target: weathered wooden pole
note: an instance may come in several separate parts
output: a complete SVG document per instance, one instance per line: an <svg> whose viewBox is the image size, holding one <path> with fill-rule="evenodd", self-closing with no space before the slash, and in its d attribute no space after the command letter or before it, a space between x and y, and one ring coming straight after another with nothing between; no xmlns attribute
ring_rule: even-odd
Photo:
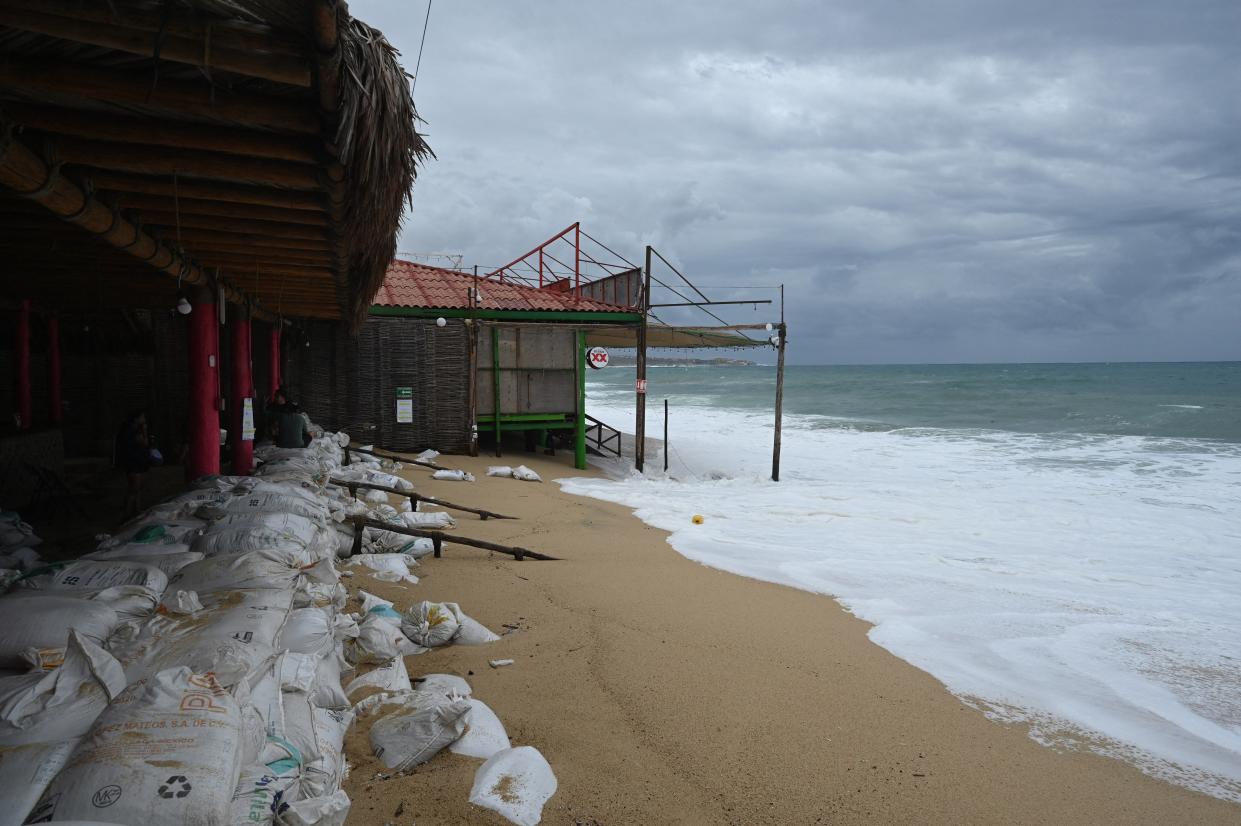
<svg viewBox="0 0 1241 826"><path fill-rule="evenodd" d="M779 481L782 429L782 409L786 335L786 325L782 323L778 326L777 365L774 438L772 472L772 481Z"/></svg>
<svg viewBox="0 0 1241 826"><path fill-rule="evenodd" d="M642 293L642 317L637 333L636 372L635 390L636 404L635 437L635 469L639 472L643 472L645 455L646 384L647 334L647 326L650 302L652 247L647 244L645 254L644 287Z"/></svg>
<svg viewBox="0 0 1241 826"><path fill-rule="evenodd" d="M495 457L501 457L501 409L500 350L498 334L498 329L494 324L491 329L493 393L493 419L495 438Z"/></svg>
<svg viewBox="0 0 1241 826"><path fill-rule="evenodd" d="M254 395L251 366L252 361L251 344L251 322L244 306L236 312L232 325L232 392L231 396L232 410L230 420L233 432L232 445L232 473L236 475L248 475L253 468L254 424ZM250 407L248 421L250 432L246 432L247 417L246 412L247 402Z"/></svg>
<svg viewBox="0 0 1241 826"><path fill-rule="evenodd" d="M586 351L585 332L578 329L575 333L575 349L577 353L577 400L574 430L574 442L575 468L584 470L587 466L586 455L585 398Z"/></svg>
<svg viewBox="0 0 1241 826"><path fill-rule="evenodd" d="M669 458L668 454L669 448L669 439L668 435L669 423L669 406L668 399L664 399L664 443L663 452L664 456L663 469L666 474L669 466Z"/></svg>
<svg viewBox="0 0 1241 826"><path fill-rule="evenodd" d="M17 387L16 404L17 423L20 430L28 430L32 428L33 413L30 336L31 318L31 299L23 299L20 303L17 317L15 346Z"/></svg>
<svg viewBox="0 0 1241 826"><path fill-rule="evenodd" d="M48 358L50 419L53 425L60 425L63 417L62 390L62 371L59 328L59 320L53 317L48 320Z"/></svg>
<svg viewBox="0 0 1241 826"><path fill-rule="evenodd" d="M215 297L209 288L194 288L191 299L192 311L188 317L189 400L188 409L188 473L190 478L218 474L220 469L218 384L218 328Z"/></svg>
<svg viewBox="0 0 1241 826"><path fill-rule="evenodd" d="M282 362L281 355L281 327L279 323L274 323L271 327L269 334L269 371L271 388L268 396L269 400L273 400L282 383L281 366Z"/></svg>

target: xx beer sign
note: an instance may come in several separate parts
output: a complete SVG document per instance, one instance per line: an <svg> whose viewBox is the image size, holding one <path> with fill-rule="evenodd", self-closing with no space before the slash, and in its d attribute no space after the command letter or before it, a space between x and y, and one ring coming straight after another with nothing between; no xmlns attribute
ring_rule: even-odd
<svg viewBox="0 0 1241 826"><path fill-rule="evenodd" d="M595 346L588 349L586 353L587 364L594 369L602 369L608 366L610 357L606 349L602 347Z"/></svg>

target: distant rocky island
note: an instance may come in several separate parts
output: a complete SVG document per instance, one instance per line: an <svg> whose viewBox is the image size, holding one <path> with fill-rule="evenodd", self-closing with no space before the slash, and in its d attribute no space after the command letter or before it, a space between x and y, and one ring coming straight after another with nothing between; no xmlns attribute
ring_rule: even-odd
<svg viewBox="0 0 1241 826"><path fill-rule="evenodd" d="M647 357L647 366L756 366L756 362L748 360L721 357L705 359L699 358ZM610 359L612 365L625 366L632 366L636 363L634 358L629 356L621 357L615 356Z"/></svg>

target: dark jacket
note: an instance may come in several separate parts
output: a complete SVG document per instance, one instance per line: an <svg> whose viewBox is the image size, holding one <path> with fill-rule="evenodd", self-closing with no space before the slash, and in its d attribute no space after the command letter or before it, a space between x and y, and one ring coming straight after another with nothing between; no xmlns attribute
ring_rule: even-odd
<svg viewBox="0 0 1241 826"><path fill-rule="evenodd" d="M305 418L296 404L275 405L273 412L276 418L277 434L276 441L279 448L301 448L306 446L309 441Z"/></svg>

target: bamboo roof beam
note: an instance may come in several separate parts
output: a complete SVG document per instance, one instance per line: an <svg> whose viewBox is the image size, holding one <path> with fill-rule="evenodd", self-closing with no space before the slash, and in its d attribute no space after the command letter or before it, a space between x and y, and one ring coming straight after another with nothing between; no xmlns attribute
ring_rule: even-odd
<svg viewBox="0 0 1241 826"><path fill-rule="evenodd" d="M191 228L182 228L180 235L183 240L194 244L195 251L205 255L211 250L219 250L256 251L265 249L278 250L287 249L326 253L331 251L329 242L324 241L293 238L285 238L229 232L221 232Z"/></svg>
<svg viewBox="0 0 1241 826"><path fill-rule="evenodd" d="M27 7L20 9L0 2L0 24L24 31L39 33L64 40L107 48L143 57L152 57L158 52L160 59L211 69L216 69L302 88L310 88L311 73L306 61L299 57L280 54L269 54L235 48L229 44L227 33L201 41L175 34L142 31L113 23L87 21L45 13L45 9Z"/></svg>
<svg viewBox="0 0 1241 826"><path fill-rule="evenodd" d="M171 175L273 186L287 189L314 190L321 188L317 170L311 166L283 161L167 147L136 146L128 144L86 140L74 137L60 137L53 142L57 158L65 162L87 165L95 168L142 174Z"/></svg>
<svg viewBox="0 0 1241 826"><path fill-rule="evenodd" d="M42 205L59 217L88 231L106 243L185 283L207 285L210 277L198 265L147 233L117 212L103 205L9 134L4 134L0 142L0 184ZM249 303L245 295L227 283L221 284L225 299L237 303Z"/></svg>
<svg viewBox="0 0 1241 826"><path fill-rule="evenodd" d="M60 94L118 104L138 106L155 110L167 110L216 121L309 134L319 134L318 119L300 100L228 91L193 82L163 79L153 88L150 70L133 71L77 66L60 61L6 56L0 63L0 85L14 89L47 94Z"/></svg>
<svg viewBox="0 0 1241 826"><path fill-rule="evenodd" d="M102 116L89 112L8 101L3 104L6 114L18 123L51 133L95 140L107 140L140 145L202 150L317 165L323 153L314 147L309 139L255 131L246 131L203 124L190 124L148 119Z"/></svg>

